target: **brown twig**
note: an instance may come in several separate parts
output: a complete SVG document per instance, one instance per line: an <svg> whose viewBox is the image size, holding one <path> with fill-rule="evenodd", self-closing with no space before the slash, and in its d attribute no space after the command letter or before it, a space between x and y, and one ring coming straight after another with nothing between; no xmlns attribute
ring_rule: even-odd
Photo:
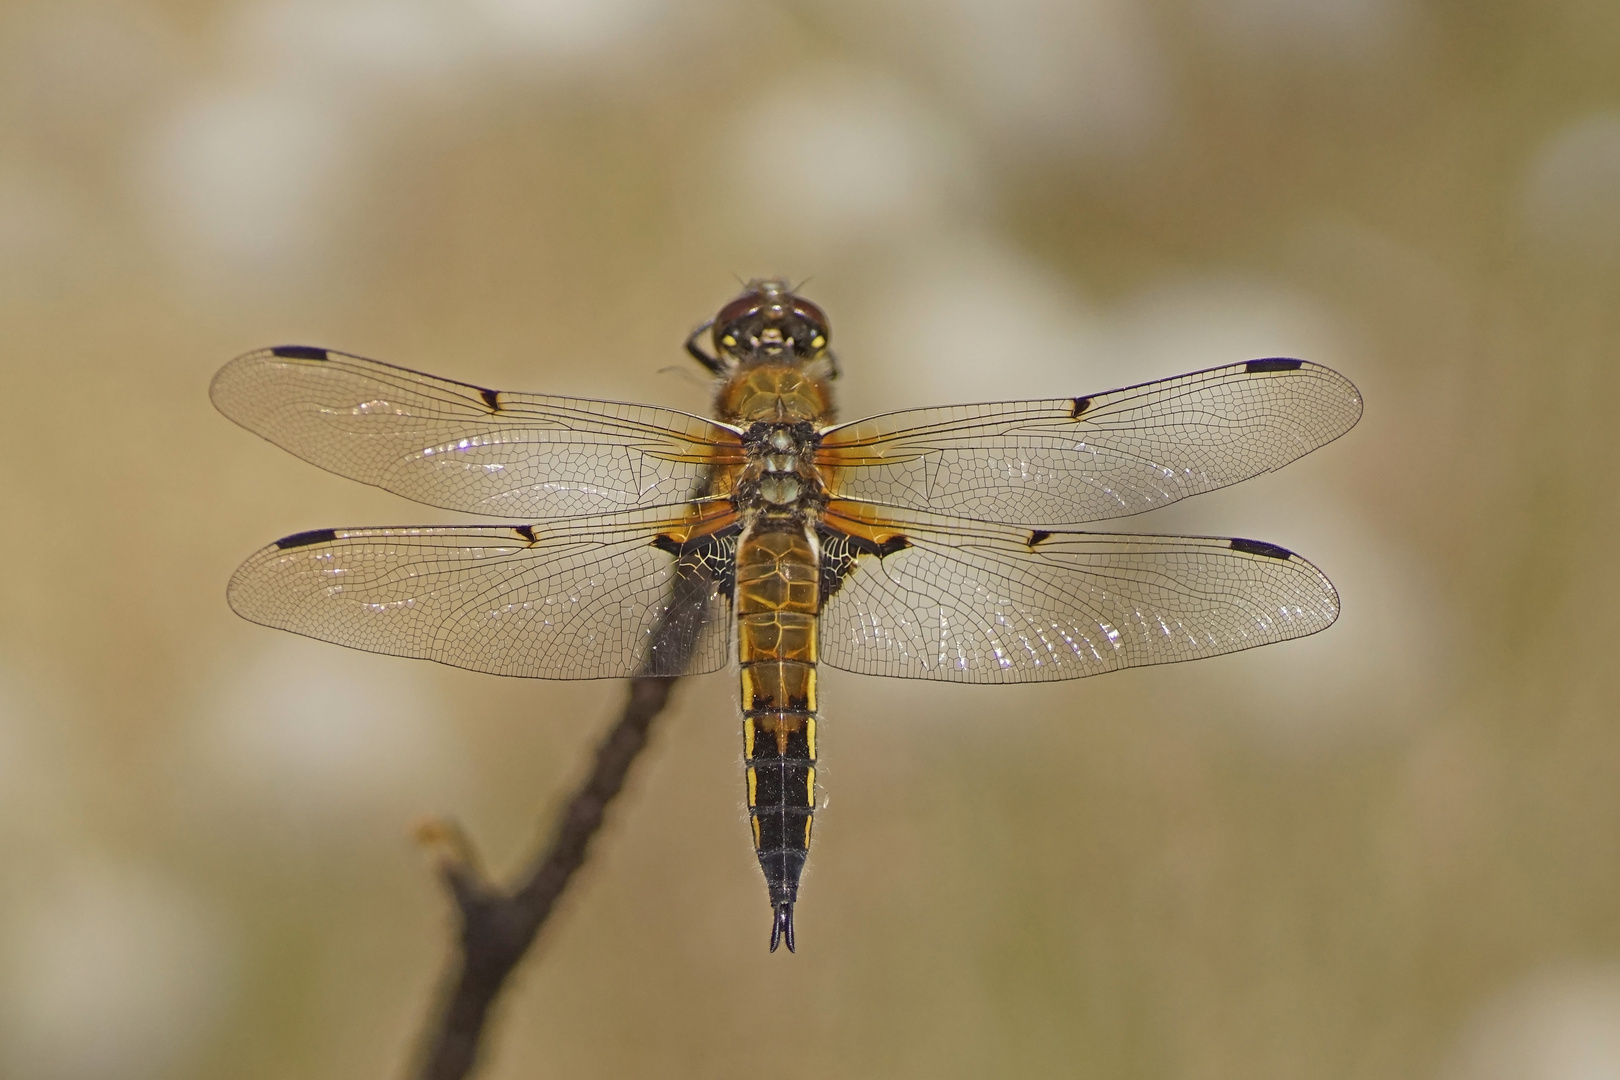
<svg viewBox="0 0 1620 1080"><path fill-rule="evenodd" d="M651 721L663 710L675 679L668 677L631 678L629 697L617 724L599 746L592 771L571 800L545 852L515 889L504 890L484 876L470 843L453 824L437 823L423 828L420 838L440 849L439 870L460 914L459 954L455 968L447 979L440 1007L425 1037L416 1076L420 1080L463 1080L476 1064L481 1036L490 1008L512 970L530 947L574 872L583 864L590 840L602 823L606 807L620 791L633 761L646 744Z"/></svg>

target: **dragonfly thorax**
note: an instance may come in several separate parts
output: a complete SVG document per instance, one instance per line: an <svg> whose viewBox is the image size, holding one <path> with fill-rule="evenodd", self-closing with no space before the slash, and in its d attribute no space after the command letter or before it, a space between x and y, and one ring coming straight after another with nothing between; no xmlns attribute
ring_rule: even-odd
<svg viewBox="0 0 1620 1080"><path fill-rule="evenodd" d="M740 369L721 386L717 398L717 412L728 421L745 425L791 425L800 421L822 424L830 423L833 413L830 389L825 380L796 364L772 362L751 364Z"/></svg>
<svg viewBox="0 0 1620 1080"><path fill-rule="evenodd" d="M814 426L805 420L792 423L755 423L746 430L743 440L748 459L736 491L739 506L751 506L772 513L780 513L800 505L807 506L823 497L821 479L813 464L814 451L819 440Z"/></svg>
<svg viewBox="0 0 1620 1080"><path fill-rule="evenodd" d="M760 479L758 486L759 497L765 502L776 507L790 506L798 501L803 491L803 485L797 476L770 474Z"/></svg>

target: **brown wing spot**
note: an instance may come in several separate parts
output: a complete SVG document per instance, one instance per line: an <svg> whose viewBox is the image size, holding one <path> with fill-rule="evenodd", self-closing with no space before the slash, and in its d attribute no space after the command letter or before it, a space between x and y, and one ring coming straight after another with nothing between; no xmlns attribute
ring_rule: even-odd
<svg viewBox="0 0 1620 1080"><path fill-rule="evenodd" d="M1303 364L1302 360L1291 358L1276 357L1264 358L1250 361L1245 364L1246 373L1268 373L1299 370Z"/></svg>
<svg viewBox="0 0 1620 1080"><path fill-rule="evenodd" d="M278 549L283 550L330 542L336 539L336 532L332 529L318 529L293 534L275 541L275 545Z"/></svg>
<svg viewBox="0 0 1620 1080"><path fill-rule="evenodd" d="M1294 554L1287 549L1266 542L1237 538L1232 538L1229 545L1233 550L1248 554L1256 555L1281 560L1288 560Z"/></svg>
<svg viewBox="0 0 1620 1080"><path fill-rule="evenodd" d="M1092 398L1088 397L1078 397L1073 400L1073 407L1071 413L1071 419L1078 420L1090 407L1092 403Z"/></svg>
<svg viewBox="0 0 1620 1080"><path fill-rule="evenodd" d="M282 358L324 361L328 360L328 350L323 348L293 345L273 347L270 351L273 355Z"/></svg>
<svg viewBox="0 0 1620 1080"><path fill-rule="evenodd" d="M536 543L536 538L534 532L533 527L529 525L514 527L514 532L531 544Z"/></svg>
<svg viewBox="0 0 1620 1080"><path fill-rule="evenodd" d="M1026 545L1033 549L1052 535L1050 531L1046 530L1032 530Z"/></svg>
<svg viewBox="0 0 1620 1080"><path fill-rule="evenodd" d="M499 412L501 408L498 391L487 389L480 389L480 396L491 411L492 412Z"/></svg>

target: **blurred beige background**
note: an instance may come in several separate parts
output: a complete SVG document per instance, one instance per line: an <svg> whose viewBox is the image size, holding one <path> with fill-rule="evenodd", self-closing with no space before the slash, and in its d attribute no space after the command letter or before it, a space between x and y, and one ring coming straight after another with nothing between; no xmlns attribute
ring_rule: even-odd
<svg viewBox="0 0 1620 1080"><path fill-rule="evenodd" d="M684 684L575 887L503 1004L486 1076L1589 1079L1620 1076L1620 731L1615 708L1617 401L1620 340L1620 8L1610 0L283 0L8 0L0 10L0 930L0 1075L9 1080L350 1079L401 1074L448 950L449 910L408 832L427 813L458 817L502 874L519 865L620 703L620 685L506 681L299 640L237 620L222 598L235 563L269 539L311 527L449 520L299 462L213 413L206 385L233 354L284 341L330 345L485 385L704 407L705 389L679 343L751 274L789 274L831 313L846 415L952 400L1078 394L1255 356L1300 355L1337 367L1361 386L1368 412L1350 436L1284 471L1120 527L1239 534L1299 549L1341 588L1343 619L1317 638L1211 661L1028 689L918 685L828 673L822 749L827 806L799 908L799 955L767 954L768 908L745 828L734 679L713 675Z"/></svg>

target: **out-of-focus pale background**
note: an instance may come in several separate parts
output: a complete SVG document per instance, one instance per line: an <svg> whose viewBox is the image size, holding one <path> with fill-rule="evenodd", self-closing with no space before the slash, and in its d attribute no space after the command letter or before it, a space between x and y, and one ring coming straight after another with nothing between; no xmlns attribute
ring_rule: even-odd
<svg viewBox="0 0 1620 1080"><path fill-rule="evenodd" d="M619 684L513 682L312 643L240 622L222 600L235 563L268 539L310 527L450 520L297 461L212 412L208 378L235 353L283 341L331 345L486 385L704 407L706 392L679 342L750 274L789 274L832 314L845 415L954 400L1078 394L1262 355L1302 355L1341 369L1364 390L1367 417L1349 436L1292 468L1121 527L1238 534L1283 543L1319 563L1343 592L1343 619L1317 638L1202 663L1031 688L965 688L827 675L822 777L830 798L803 890L797 956L767 954L768 907L745 827L734 680L714 675L683 684L582 874L501 1008L488 1077L1025 1077L1583 1080L1620 1075L1620 726L1615 710L1617 369L1620 346L1620 9L1610 0L443 0L8 0L0 12L0 1076L10 1080L347 1079L401 1074L448 950L449 911L408 830L428 813L462 820L503 875L520 865L622 700Z"/></svg>

